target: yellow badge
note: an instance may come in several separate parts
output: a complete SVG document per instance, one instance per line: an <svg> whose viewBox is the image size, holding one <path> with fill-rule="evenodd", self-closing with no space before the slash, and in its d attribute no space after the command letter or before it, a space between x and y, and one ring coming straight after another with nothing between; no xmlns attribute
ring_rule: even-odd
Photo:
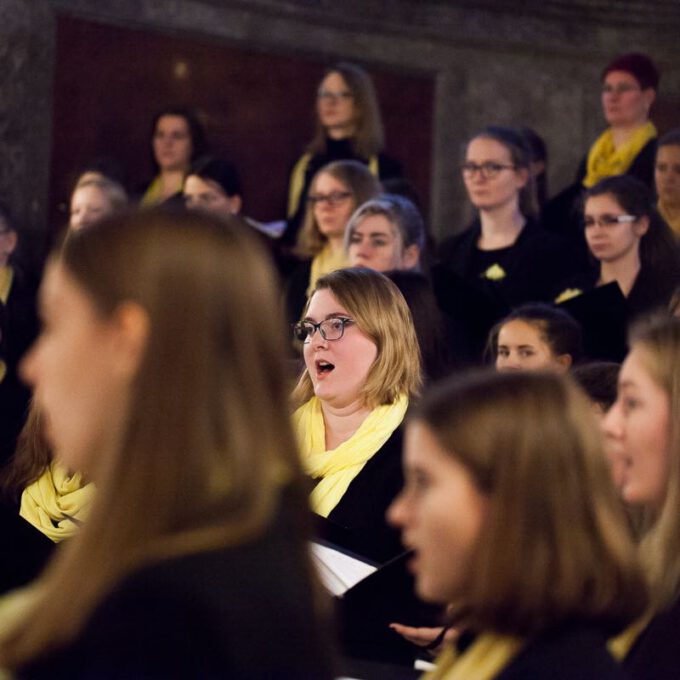
<svg viewBox="0 0 680 680"><path fill-rule="evenodd" d="M494 281L498 281L503 279L506 277L506 273L504 269L497 263L495 263L482 273L482 277Z"/></svg>
<svg viewBox="0 0 680 680"><path fill-rule="evenodd" d="M584 292L580 289L576 288L567 288L558 295L555 300L555 304L559 304L568 300L576 297L582 294Z"/></svg>

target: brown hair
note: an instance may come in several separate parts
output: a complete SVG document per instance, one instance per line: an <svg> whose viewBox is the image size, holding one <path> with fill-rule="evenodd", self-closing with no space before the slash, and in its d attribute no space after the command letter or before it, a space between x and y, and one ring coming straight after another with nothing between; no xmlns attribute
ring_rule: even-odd
<svg viewBox="0 0 680 680"><path fill-rule="evenodd" d="M315 291L328 289L356 322L359 329L374 342L377 348L377 356L369 371L363 390L364 403L370 408L392 403L402 395L413 397L418 394L421 384L421 367L420 352L411 314L403 296L395 284L383 274L365 268L349 268L330 273L317 281ZM293 393L293 401L297 407L309 400L314 394L311 378L305 368Z"/></svg>
<svg viewBox="0 0 680 680"><path fill-rule="evenodd" d="M310 194L314 193L317 180L322 174L328 174L346 187L352 194L351 198L356 208L380 193L381 187L380 183L371 173L365 165L357 161L344 160L330 163L318 170L310 183ZM296 252L303 257L312 257L316 255L323 249L327 242L327 238L320 232L314 214L314 206L308 201L306 206L302 224L298 237Z"/></svg>
<svg viewBox="0 0 680 680"><path fill-rule="evenodd" d="M352 95L355 110L357 115L356 130L352 140L355 154L366 160L382 151L384 144L384 134L379 105L373 84L370 77L366 71L357 65L349 63L340 63L331 67L325 72L322 80L332 73L336 73L342 77ZM317 116L317 125L315 135L308 148L309 153L316 154L323 154L326 150L326 133Z"/></svg>
<svg viewBox="0 0 680 680"><path fill-rule="evenodd" d="M282 484L292 481L300 509L304 508L296 451L287 412L277 407L287 399L287 385L282 363L283 325L275 294L274 275L251 234L204 215L149 211L107 218L92 228L71 235L55 265L64 267L104 319L117 314L122 305L137 304L148 317L149 330L144 353L131 388L128 415L116 449L89 453L98 490L91 513L81 532L60 551L36 586L36 605L26 617L0 641L0 658L5 666L16 667L76 637L94 608L121 578L141 564L171 555L236 544L262 533L272 518ZM305 551L303 541L291 541L291 550Z"/></svg>
<svg viewBox="0 0 680 680"><path fill-rule="evenodd" d="M668 394L670 412L668 466L666 494L661 510L656 512L646 508L641 524L640 554L649 580L655 609L662 609L670 605L680 594L680 415L680 323L680 319L659 317L638 324L632 328L630 348L638 347L642 350L640 358L653 381Z"/></svg>
<svg viewBox="0 0 680 680"><path fill-rule="evenodd" d="M464 622L476 629L525 636L571 621L588 622L602 627L608 634L617 632L643 613L647 595L623 509L611 482L599 433L586 398L569 379L546 373L515 372L511 373L478 373L443 383L424 398L414 417L429 426L443 447L469 470L478 489L489 498L489 507L475 551L462 603Z"/></svg>

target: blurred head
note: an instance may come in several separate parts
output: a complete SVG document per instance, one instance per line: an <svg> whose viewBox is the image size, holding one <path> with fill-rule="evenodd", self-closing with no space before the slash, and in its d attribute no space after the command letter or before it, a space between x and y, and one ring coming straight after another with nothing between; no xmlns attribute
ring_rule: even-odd
<svg viewBox="0 0 680 680"><path fill-rule="evenodd" d="M646 54L631 53L618 56L604 68L602 75L602 105L605 118L611 127L631 128L644 124L647 120L658 89L659 75L656 66Z"/></svg>
<svg viewBox="0 0 680 680"><path fill-rule="evenodd" d="M585 397L570 382L553 374L508 373L504 374L475 374L443 383L426 395L410 420L406 435L404 463L406 483L403 491L391 507L387 517L402 530L402 541L413 550L417 592L424 599L453 605L463 624L477 630L525 636L568 622L588 622L610 631L619 630L643 611L646 596L622 508L611 485L597 427Z"/></svg>
<svg viewBox="0 0 680 680"><path fill-rule="evenodd" d="M530 172L531 154L524 139L518 131L512 128L497 126L489 126L481 131L468 142L462 169L463 180L470 200L474 207L481 211L492 211L515 204L523 214L530 215L535 212L533 183Z"/></svg>
<svg viewBox="0 0 680 680"><path fill-rule="evenodd" d="M307 204L301 230L298 239L298 250L301 255L312 256L318 254L331 239L338 240L344 238L346 226L352 214L357 207L380 193L380 184L365 165L357 161L336 161L325 166L318 171L312 180L307 198Z"/></svg>
<svg viewBox="0 0 680 680"><path fill-rule="evenodd" d="M410 270L419 268L420 257L425 245L425 230L422 218L417 208L406 198L390 194L384 194L361 205L352 216L345 231L345 244L351 266L367 267L382 272L393 270Z"/></svg>
<svg viewBox="0 0 680 680"><path fill-rule="evenodd" d="M582 352L582 334L580 325L567 313L553 306L541 303L525 304L515 310L496 325L489 335L488 350L495 359L496 369L500 371L511 370L551 370L561 373L568 371L572 365L580 360Z"/></svg>
<svg viewBox="0 0 680 680"><path fill-rule="evenodd" d="M655 165L655 186L659 202L665 205L680 208L680 128L676 128L662 136L658 141Z"/></svg>
<svg viewBox="0 0 680 680"><path fill-rule="evenodd" d="M384 142L384 134L377 97L370 77L365 70L355 64L340 63L327 70L317 92L317 133L310 150L314 152L324 151L326 136L339 139L352 137L354 149L359 156L366 159L382 150Z"/></svg>
<svg viewBox="0 0 680 680"><path fill-rule="evenodd" d="M76 230L88 227L105 217L125 209L128 204L127 194L122 186L116 182L102 177L98 178L94 176L92 172L87 172L78 182L72 194L70 204L69 229Z"/></svg>
<svg viewBox="0 0 680 680"><path fill-rule="evenodd" d="M418 393L421 380L420 352L411 316L403 296L392 282L382 274L367 269L351 268L335 271L319 279L303 316L302 323L307 332L303 348L305 368L293 395L294 401L300 405L315 395L330 404L341 405L356 402L371 409L384 404L390 404L403 395L411 397ZM309 324L318 324L326 320L337 320L328 328L315 329ZM322 335L341 336L334 339L325 339Z"/></svg>
<svg viewBox="0 0 680 680"><path fill-rule="evenodd" d="M680 588L679 536L680 532L680 392L680 318L659 318L633 328L629 352L621 368L617 399L604 419L604 430L611 455L619 458L623 472L619 480L620 492L625 502L643 509L646 516L641 551L657 604L668 603L676 597Z"/></svg>
<svg viewBox="0 0 680 680"><path fill-rule="evenodd" d="M185 180L183 188L183 194L187 208L191 210L200 210L220 216L239 213L242 205L240 178L234 165L225 159L213 157L203 157L192 166Z"/></svg>
<svg viewBox="0 0 680 680"><path fill-rule="evenodd" d="M180 171L186 174L192 161L203 153L205 145L204 129L192 111L178 107L165 109L154 116L152 127L152 138L153 160L157 171Z"/></svg>
<svg viewBox="0 0 680 680"><path fill-rule="evenodd" d="M588 362L574 367L571 374L576 381L590 399L596 416L603 417L616 400L617 386L620 364L613 362Z"/></svg>
<svg viewBox="0 0 680 680"><path fill-rule="evenodd" d="M668 271L674 273L677 269L677 247L673 233L657 212L651 192L640 180L628 175L619 175L603 179L585 192L584 201L584 221L586 241L593 257L600 262L615 262L637 251L641 266L652 269L659 274Z"/></svg>
<svg viewBox="0 0 680 680"><path fill-rule="evenodd" d="M0 200L0 267L6 266L9 262L10 258L17 248L18 242L18 235L13 215L9 207L4 201Z"/></svg>

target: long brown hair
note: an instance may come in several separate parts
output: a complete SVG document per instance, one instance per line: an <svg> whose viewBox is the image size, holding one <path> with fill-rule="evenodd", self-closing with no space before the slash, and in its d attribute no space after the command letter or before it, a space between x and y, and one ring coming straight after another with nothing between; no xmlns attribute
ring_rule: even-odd
<svg viewBox="0 0 680 680"><path fill-rule="evenodd" d="M475 629L525 636L568 622L586 622L600 626L608 633L615 633L640 616L646 604L646 589L623 508L610 479L600 434L586 398L568 378L546 373L513 372L489 373L474 374L443 383L424 398L413 417L428 425L444 448L469 471L479 491L489 498L488 511L471 561L473 565L460 603L465 623Z"/></svg>
<svg viewBox="0 0 680 680"><path fill-rule="evenodd" d="M147 212L113 217L70 237L56 266L62 266L89 297L97 311L107 319L124 304L138 304L148 316L149 332L143 357L132 386L128 416L116 451L89 453L98 490L92 511L81 532L59 553L35 588L40 594L33 611L0 642L0 660L12 668L76 637L95 607L118 580L138 565L170 555L236 544L260 534L270 524L282 484L296 485L300 479L295 446L286 410L287 386L282 361L284 346L283 324L276 301L274 276L252 235L206 216ZM301 539L291 550L304 549Z"/></svg>

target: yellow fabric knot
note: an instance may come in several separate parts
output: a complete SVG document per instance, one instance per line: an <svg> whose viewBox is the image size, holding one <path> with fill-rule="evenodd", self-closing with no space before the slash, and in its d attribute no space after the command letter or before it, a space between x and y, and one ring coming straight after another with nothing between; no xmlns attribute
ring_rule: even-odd
<svg viewBox="0 0 680 680"><path fill-rule="evenodd" d="M558 295L555 299L555 303L558 304L579 296L582 295L583 291L577 288L567 288Z"/></svg>
<svg viewBox="0 0 680 680"><path fill-rule="evenodd" d="M488 268L482 273L482 277L492 281L498 281L504 279L506 276L506 272L497 262Z"/></svg>

